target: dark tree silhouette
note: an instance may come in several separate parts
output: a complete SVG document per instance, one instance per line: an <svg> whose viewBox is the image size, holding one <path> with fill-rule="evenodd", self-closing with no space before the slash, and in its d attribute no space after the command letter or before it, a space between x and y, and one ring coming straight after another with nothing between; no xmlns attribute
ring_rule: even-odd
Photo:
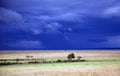
<svg viewBox="0 0 120 76"><path fill-rule="evenodd" d="M74 53L70 53L67 57L69 61L72 61L73 57L74 59L75 57Z"/></svg>

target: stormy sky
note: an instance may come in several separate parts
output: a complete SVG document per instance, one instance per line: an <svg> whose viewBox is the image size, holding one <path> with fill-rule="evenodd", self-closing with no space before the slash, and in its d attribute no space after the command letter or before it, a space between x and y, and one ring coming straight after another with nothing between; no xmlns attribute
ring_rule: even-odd
<svg viewBox="0 0 120 76"><path fill-rule="evenodd" d="M114 49L120 48L120 0L0 0L0 48L1 50L6 49L35 49L92 49L111 48L116 48Z"/></svg>

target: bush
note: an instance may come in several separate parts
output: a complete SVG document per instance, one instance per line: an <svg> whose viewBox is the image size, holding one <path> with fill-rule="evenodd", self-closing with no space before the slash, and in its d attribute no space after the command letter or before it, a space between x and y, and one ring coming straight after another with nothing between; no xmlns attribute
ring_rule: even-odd
<svg viewBox="0 0 120 76"><path fill-rule="evenodd" d="M65 61L65 63L70 61L66 60L63 60L64 63Z"/></svg>
<svg viewBox="0 0 120 76"><path fill-rule="evenodd" d="M67 57L69 61L72 61L73 57L74 59L75 57L74 53L70 53Z"/></svg>
<svg viewBox="0 0 120 76"><path fill-rule="evenodd" d="M39 63L41 62L35 61L30 61L32 62L27 62L31 64Z"/></svg>
<svg viewBox="0 0 120 76"><path fill-rule="evenodd" d="M59 59L55 62L61 62L63 61Z"/></svg>
<svg viewBox="0 0 120 76"><path fill-rule="evenodd" d="M84 62L85 62L85 59L83 59L79 61Z"/></svg>

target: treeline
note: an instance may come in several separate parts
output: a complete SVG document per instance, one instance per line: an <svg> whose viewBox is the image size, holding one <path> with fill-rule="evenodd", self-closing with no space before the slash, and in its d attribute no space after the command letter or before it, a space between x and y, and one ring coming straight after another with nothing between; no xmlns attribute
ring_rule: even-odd
<svg viewBox="0 0 120 76"><path fill-rule="evenodd" d="M17 59L0 59L0 61L14 61L19 60ZM32 60L41 60L43 59L35 58L33 59L19 59L21 61Z"/></svg>
<svg viewBox="0 0 120 76"><path fill-rule="evenodd" d="M26 56L26 58L25 59L19 59L19 58L16 58L16 59L0 59L0 65L15 65L15 64L37 64L37 63L67 63L67 62L83 62L86 60L80 58L82 58L81 56L77 56L77 59L74 59L75 57L74 53L71 53L68 55L66 60L61 60L62 59L52 60L52 61L49 61L44 59L38 59L38 58L35 58L33 56ZM74 60L73 60L74 59Z"/></svg>

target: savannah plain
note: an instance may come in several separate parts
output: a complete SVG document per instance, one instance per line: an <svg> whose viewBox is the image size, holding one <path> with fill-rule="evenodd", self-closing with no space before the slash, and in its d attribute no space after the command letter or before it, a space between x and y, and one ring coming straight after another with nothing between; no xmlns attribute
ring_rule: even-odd
<svg viewBox="0 0 120 76"><path fill-rule="evenodd" d="M32 64L25 64L9 65L1 66L0 64L0 76L120 76L120 50L95 50L91 51L87 50L74 50L76 51L70 50L61 50L57 51L53 50L54 51L44 50L46 51L38 50L39 51L33 50L29 51L25 51L21 50L23 51L0 51L0 59L17 59L15 58L25 59L27 55L31 55L35 58L43 59L46 60L50 61L59 59L62 60L67 60L67 55L70 53L74 53L75 55L75 57L79 56L83 57L81 58L86 60L84 61L86 62L76 62L58 63L54 63Z"/></svg>

